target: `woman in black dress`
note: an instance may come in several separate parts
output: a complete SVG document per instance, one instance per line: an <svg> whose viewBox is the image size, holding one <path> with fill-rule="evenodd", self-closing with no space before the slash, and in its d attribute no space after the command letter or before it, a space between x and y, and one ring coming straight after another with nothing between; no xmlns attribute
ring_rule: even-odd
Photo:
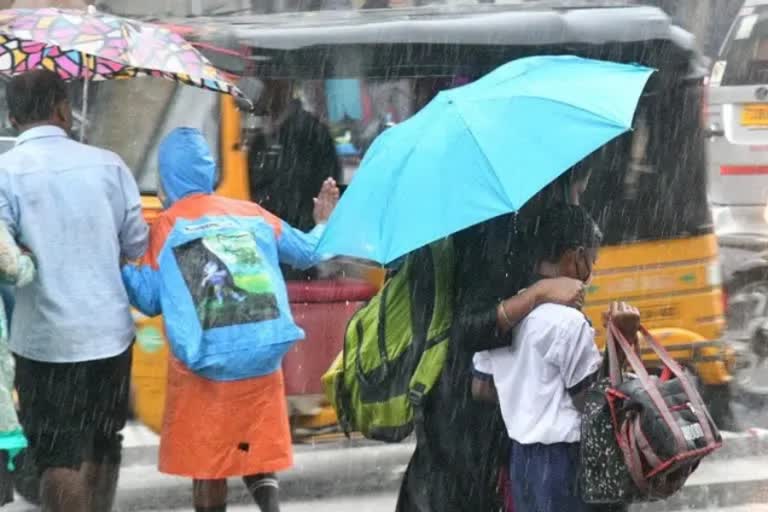
<svg viewBox="0 0 768 512"><path fill-rule="evenodd" d="M589 179L589 171L579 169L567 173L530 201L516 214L506 215L453 235L457 258L455 318L448 358L438 385L428 398L424 410L424 436L418 442L402 483L396 512L498 512L502 507L499 486L499 472L507 453L504 425L497 405L474 401L471 396L472 356L476 352L510 345L512 328L540 303L549 302L580 306L584 298L584 283L566 278L540 280L525 290L533 280L533 262L529 254L529 239L535 232L539 215L547 206L556 202L578 203Z"/></svg>

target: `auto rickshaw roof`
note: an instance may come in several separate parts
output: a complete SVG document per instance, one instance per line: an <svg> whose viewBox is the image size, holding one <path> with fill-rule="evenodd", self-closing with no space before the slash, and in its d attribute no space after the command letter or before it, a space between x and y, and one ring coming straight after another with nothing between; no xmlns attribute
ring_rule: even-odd
<svg viewBox="0 0 768 512"><path fill-rule="evenodd" d="M310 46L363 44L396 44L400 43L489 45L552 45L568 43L601 44L611 42L633 42L651 40L669 40L682 48L691 49L694 41L692 35L671 23L669 17L659 8L633 5L626 2L567 2L562 1L496 5L488 4L359 10L336 10L259 15L241 15L189 18L175 21L192 30L195 38L227 33L236 38L238 42L255 48L279 50L293 50Z"/></svg>
<svg viewBox="0 0 768 512"><path fill-rule="evenodd" d="M344 61L354 61L355 52L367 51L367 74L405 75L439 67L439 61L455 60L460 48L490 70L503 61L533 53L573 53L591 57L636 62L658 67L684 67L690 76L703 77L707 66L696 52L694 36L673 23L661 9L620 1L589 2L560 0L504 4L446 5L366 10L351 9L259 15L237 15L166 20L186 37L199 44L218 66L237 74L253 74L266 77L288 76L301 77L339 76L352 73L343 71ZM665 48L653 58L648 50L650 44ZM238 54L251 62L250 67L237 58ZM493 49L501 47L506 49L503 55ZM453 59L445 57L453 51Z"/></svg>

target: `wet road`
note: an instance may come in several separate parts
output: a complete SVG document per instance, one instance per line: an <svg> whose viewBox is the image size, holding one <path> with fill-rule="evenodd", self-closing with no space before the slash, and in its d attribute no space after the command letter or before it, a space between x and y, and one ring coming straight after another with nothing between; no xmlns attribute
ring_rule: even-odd
<svg viewBox="0 0 768 512"><path fill-rule="evenodd" d="M281 512L393 512L395 508L396 496L392 494L382 495L377 494L356 497L344 498L333 500L321 500L298 502L285 502L281 507ZM37 510L33 507L22 503L15 503L7 507L2 508L3 512L32 512ZM239 505L226 508L230 512L253 512L259 509L254 505ZM183 508L159 509L137 509L132 512L169 512L174 511L192 512L193 508Z"/></svg>
<svg viewBox="0 0 768 512"><path fill-rule="evenodd" d="M333 500L322 500L299 502L287 502L280 508L284 512L394 512L396 496L392 494L374 494L350 498L344 498ZM699 511L716 512L768 512L768 504L753 504L743 506L718 508L698 509ZM252 512L258 509L254 506L250 505L228 506L228 512ZM193 508L156 509L142 509L133 512L169 512L173 511L184 512L192 512ZM36 509L19 504L15 504L2 510L10 512L31 512ZM682 510L674 512L686 512Z"/></svg>
<svg viewBox="0 0 768 512"><path fill-rule="evenodd" d="M296 446L296 468L281 477L284 500L283 512L394 512L396 490L412 447L405 443L399 445L351 444L342 442L329 445ZM706 461L692 477L682 494L669 503L635 508L633 512L681 512L686 507L690 510L709 510L715 512L768 512L768 431L757 431L743 434L727 434L725 448ZM133 425L126 430L126 450L120 483L117 510L124 512L190 511L191 485L188 480L159 474L156 469L157 437L138 425ZM240 483L233 480L230 495L232 506L228 509L238 511L257 510ZM744 426L768 428L768 411L748 411L745 407L737 406L737 413ZM0 511L6 512L32 512L37 509L20 501ZM715 504L729 505L719 509Z"/></svg>

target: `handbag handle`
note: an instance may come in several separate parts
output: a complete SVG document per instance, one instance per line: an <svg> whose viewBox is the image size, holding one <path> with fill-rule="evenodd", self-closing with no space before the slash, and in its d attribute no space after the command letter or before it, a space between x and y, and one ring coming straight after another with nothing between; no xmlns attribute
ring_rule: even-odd
<svg viewBox="0 0 768 512"><path fill-rule="evenodd" d="M632 347L624 335L612 321L608 321L608 330L612 332L613 336L608 339L608 342L618 346L624 354L628 363L637 377L641 382L649 397L670 429L674 437L677 448L680 452L687 451L687 442L681 428L673 418L659 390L652 380L638 354Z"/></svg>
<svg viewBox="0 0 768 512"><path fill-rule="evenodd" d="M606 330L606 350L608 358L607 362L609 381L612 387L617 387L622 383L623 379L617 351L616 342L613 331L610 327L611 323L610 320Z"/></svg>

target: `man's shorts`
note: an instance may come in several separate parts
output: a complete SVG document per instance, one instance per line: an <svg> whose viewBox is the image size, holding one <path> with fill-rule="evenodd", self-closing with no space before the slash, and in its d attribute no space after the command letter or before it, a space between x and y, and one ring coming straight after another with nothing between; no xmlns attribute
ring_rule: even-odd
<svg viewBox="0 0 768 512"><path fill-rule="evenodd" d="M50 363L34 361L16 355L16 385L19 397L20 419L29 440L31 452L41 473L50 468L64 468L79 469L84 461L100 464L121 464L122 436L118 433L126 426L129 405L132 352L130 347L126 352L113 358L75 363Z"/></svg>

